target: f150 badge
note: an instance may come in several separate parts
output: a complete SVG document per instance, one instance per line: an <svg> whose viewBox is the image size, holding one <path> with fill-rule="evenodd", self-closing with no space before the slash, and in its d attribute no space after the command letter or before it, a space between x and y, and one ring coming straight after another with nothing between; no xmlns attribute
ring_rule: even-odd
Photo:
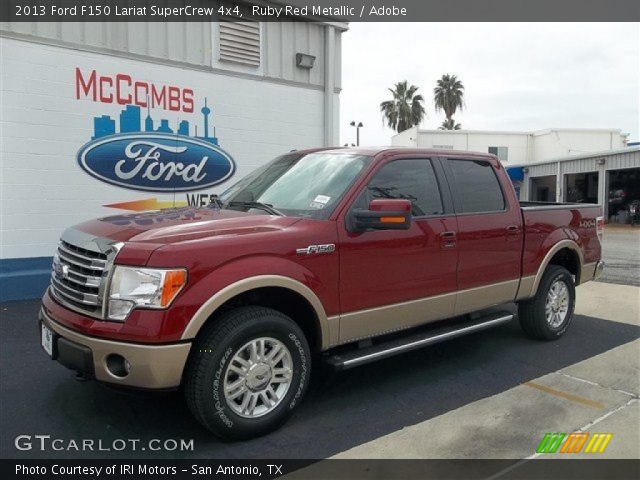
<svg viewBox="0 0 640 480"><path fill-rule="evenodd" d="M335 244L322 244L320 245L309 245L308 247L296 249L296 253L302 255L310 255L317 254L330 253L335 251Z"/></svg>

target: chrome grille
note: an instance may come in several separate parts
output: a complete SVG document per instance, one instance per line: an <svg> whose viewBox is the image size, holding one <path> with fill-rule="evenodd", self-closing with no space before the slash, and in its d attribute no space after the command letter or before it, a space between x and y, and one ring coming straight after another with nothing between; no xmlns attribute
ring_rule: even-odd
<svg viewBox="0 0 640 480"><path fill-rule="evenodd" d="M51 284L54 297L64 304L72 308L96 317L102 317L102 291L103 283L108 275L109 260L106 253L77 246L65 240L61 240L54 258Z"/></svg>

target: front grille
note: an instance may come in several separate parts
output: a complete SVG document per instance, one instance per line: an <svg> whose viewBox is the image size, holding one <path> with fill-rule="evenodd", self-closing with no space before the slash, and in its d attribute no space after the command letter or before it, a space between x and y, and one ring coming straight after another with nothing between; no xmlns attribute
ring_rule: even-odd
<svg viewBox="0 0 640 480"><path fill-rule="evenodd" d="M93 316L102 317L102 285L108 275L108 267L109 261L107 255L101 252L79 247L63 240L59 244L57 252L54 257L51 286L54 296L61 302L75 309Z"/></svg>

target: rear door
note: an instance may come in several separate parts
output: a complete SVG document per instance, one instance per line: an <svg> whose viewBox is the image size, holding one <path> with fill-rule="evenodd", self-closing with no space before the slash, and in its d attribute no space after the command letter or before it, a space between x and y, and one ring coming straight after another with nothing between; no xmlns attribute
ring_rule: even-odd
<svg viewBox="0 0 640 480"><path fill-rule="evenodd" d="M523 233L520 209L514 196L508 194L507 185L503 185L495 168L504 168L488 160L457 158L443 159L443 164L451 190L458 223L457 244L459 253L458 262L458 293L455 309L455 315L474 311L514 300L517 292L520 276Z"/></svg>
<svg viewBox="0 0 640 480"><path fill-rule="evenodd" d="M455 241L456 221L451 200L440 162L425 158L394 158L379 164L348 210L368 207L370 201L377 198L411 199L413 207L411 228L407 230L371 230L356 233L348 231L343 217L338 223L340 266L340 300L341 306L340 341L344 342L412 326L452 315L455 302L457 253Z"/></svg>

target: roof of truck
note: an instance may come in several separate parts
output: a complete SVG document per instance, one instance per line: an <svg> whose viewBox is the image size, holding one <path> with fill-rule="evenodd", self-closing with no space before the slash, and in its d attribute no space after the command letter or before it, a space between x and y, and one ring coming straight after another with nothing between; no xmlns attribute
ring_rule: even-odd
<svg viewBox="0 0 640 480"><path fill-rule="evenodd" d="M335 153L347 153L359 155L376 156L382 154L394 155L397 154L414 154L423 156L464 157L471 157L487 159L492 159L499 161L495 155L479 152L438 149L433 149L410 147L388 146L364 146L362 147L329 147L304 150L300 150L299 153L309 153L321 151Z"/></svg>

